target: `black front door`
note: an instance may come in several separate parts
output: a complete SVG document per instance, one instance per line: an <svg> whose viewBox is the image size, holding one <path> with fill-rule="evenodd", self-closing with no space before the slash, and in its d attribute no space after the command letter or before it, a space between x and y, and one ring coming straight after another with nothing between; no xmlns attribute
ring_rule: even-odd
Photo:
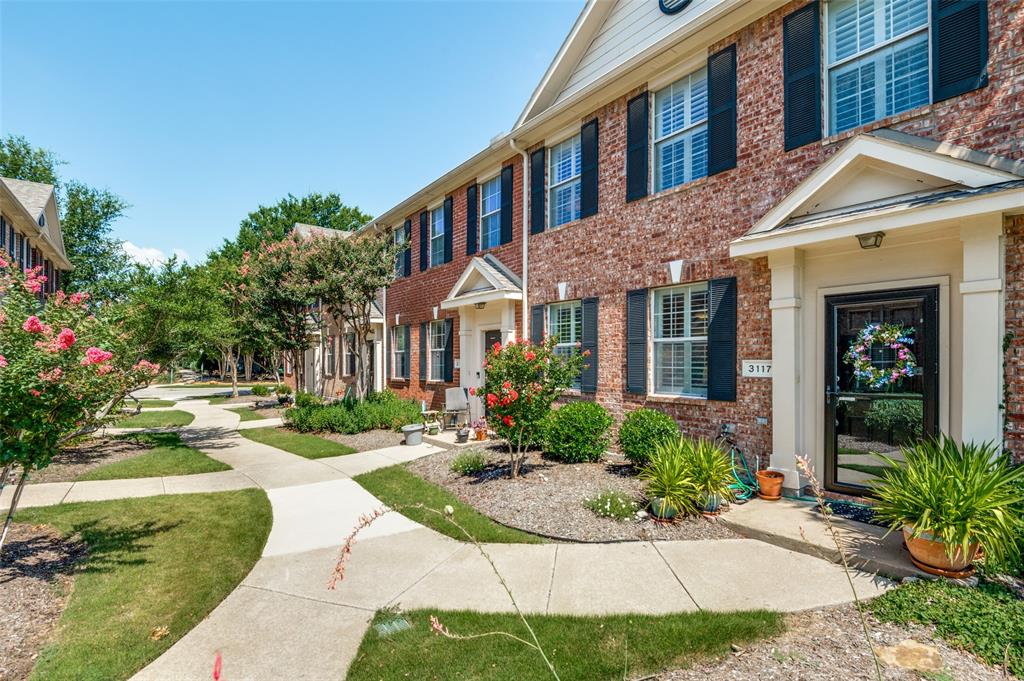
<svg viewBox="0 0 1024 681"><path fill-rule="evenodd" d="M826 297L825 486L830 491L858 495L864 495L884 464L872 454L881 453L899 461L900 446L937 434L938 424L938 291L936 287L928 287Z"/></svg>

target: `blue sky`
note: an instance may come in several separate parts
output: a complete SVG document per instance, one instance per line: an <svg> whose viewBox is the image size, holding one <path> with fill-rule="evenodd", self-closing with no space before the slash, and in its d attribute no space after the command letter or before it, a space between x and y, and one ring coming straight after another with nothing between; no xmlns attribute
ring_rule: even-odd
<svg viewBox="0 0 1024 681"><path fill-rule="evenodd" d="M24 135L34 144L53 150L68 163L62 173L122 195L133 207L115 226L115 235L154 255L180 251L195 261L236 231L240 219L261 204L272 204L288 193L338 192L345 201L376 215L484 147L493 135L510 128L571 26L584 0L441 2L64 2L1 0L0 5L0 132Z"/></svg>

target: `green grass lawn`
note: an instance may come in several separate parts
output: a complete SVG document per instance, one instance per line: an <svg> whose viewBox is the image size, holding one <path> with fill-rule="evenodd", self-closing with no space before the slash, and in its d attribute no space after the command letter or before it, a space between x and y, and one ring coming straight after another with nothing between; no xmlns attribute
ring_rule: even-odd
<svg viewBox="0 0 1024 681"><path fill-rule="evenodd" d="M681 668L708 657L727 654L734 643L739 645L782 632L784 619L777 613L755 611L734 613L697 612L662 616L612 616L608 617L528 616L529 621L562 681L591 681L631 679L664 669ZM479 681L515 679L521 681L553 678L537 651L507 637L491 636L466 641L449 639L433 634L428 619L433 613L453 634L470 635L503 630L530 641L528 631L515 615L420 610L403 613L413 627L383 638L372 628L367 632L347 677L349 681L472 679ZM378 613L375 623L393 618L394 614Z"/></svg>
<svg viewBox="0 0 1024 681"><path fill-rule="evenodd" d="M139 401L142 408L149 408L170 407L174 406L176 402L174 400L154 399L147 399L140 399ZM129 407L133 404L129 402Z"/></svg>
<svg viewBox="0 0 1024 681"><path fill-rule="evenodd" d="M238 413L242 422L257 420L264 420L269 417L249 407L242 407L240 408L233 408L230 410Z"/></svg>
<svg viewBox="0 0 1024 681"><path fill-rule="evenodd" d="M418 504L440 511L450 504L455 510L453 517L463 528L479 541L502 543L544 543L544 538L499 524L462 502L448 491L419 477L400 465L394 465L359 475L353 479L388 506L399 509L402 514L445 535L464 541L466 537L459 529L437 514L421 508L409 508L410 505Z"/></svg>
<svg viewBox="0 0 1024 681"><path fill-rule="evenodd" d="M305 434L272 427L248 429L237 431L243 436L251 440L272 446L309 459L314 459L352 454L356 451L354 448L310 434Z"/></svg>
<svg viewBox="0 0 1024 681"><path fill-rule="evenodd" d="M142 668L196 625L235 588L259 558L271 525L271 507L263 490L244 490L211 494L173 495L112 501L69 504L21 511L16 518L19 522L51 525L65 535L76 535L88 544L88 555L77 568L72 594L56 631L55 638L42 652L30 678L45 681L126 679ZM169 633L156 641L150 636L157 627L167 627Z"/></svg>
<svg viewBox="0 0 1024 681"><path fill-rule="evenodd" d="M1008 671L1017 676L1024 676L1024 602L1002 587L984 582L976 588L961 587L940 581L923 580L901 586L884 594L871 602L868 606L880 620L902 624L912 622L935 626L939 634L951 644L974 653L990 664L1001 667L1005 661Z"/></svg>
<svg viewBox="0 0 1024 681"><path fill-rule="evenodd" d="M189 424L195 419L191 413L179 410L168 410L166 411L144 411L139 414L118 420L114 423L114 427L133 428L151 428L184 426Z"/></svg>
<svg viewBox="0 0 1024 681"><path fill-rule="evenodd" d="M230 467L181 442L180 437L177 433L140 433L122 436L121 438L134 440L153 446L151 450L132 458L119 461L93 469L79 476L76 480L105 480L193 474L230 470Z"/></svg>

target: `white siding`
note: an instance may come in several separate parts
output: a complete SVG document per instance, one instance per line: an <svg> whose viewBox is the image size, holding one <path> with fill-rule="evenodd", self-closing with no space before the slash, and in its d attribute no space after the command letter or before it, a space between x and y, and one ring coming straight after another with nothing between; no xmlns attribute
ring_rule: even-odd
<svg viewBox="0 0 1024 681"><path fill-rule="evenodd" d="M618 0L556 99L555 104L559 103L593 82L619 65L637 55L678 29L719 5L724 0L694 0L690 6L675 15L667 15L661 11L657 0Z"/></svg>

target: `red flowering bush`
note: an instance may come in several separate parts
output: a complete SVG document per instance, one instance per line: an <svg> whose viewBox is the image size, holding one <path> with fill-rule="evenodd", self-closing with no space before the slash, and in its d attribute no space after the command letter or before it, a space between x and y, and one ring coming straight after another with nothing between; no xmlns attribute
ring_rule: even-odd
<svg viewBox="0 0 1024 681"><path fill-rule="evenodd" d="M160 367L145 361L135 362L136 354L129 348L117 325L106 318L106 306L99 306L97 314L92 314L86 294L54 293L42 307L37 291L45 279L38 268L21 272L0 253L0 473L0 488L15 465L23 470L23 481L31 471L46 467L62 442L101 423L129 391L148 383Z"/></svg>
<svg viewBox="0 0 1024 681"><path fill-rule="evenodd" d="M503 346L496 343L488 352L485 360L486 378L482 396L489 410L489 423L499 436L507 441L509 449L511 478L519 475L528 445L535 440L554 402L578 377L585 363L585 356L578 351L568 356L555 354L554 349L557 339L550 337L543 344L535 345L526 341L510 342Z"/></svg>

